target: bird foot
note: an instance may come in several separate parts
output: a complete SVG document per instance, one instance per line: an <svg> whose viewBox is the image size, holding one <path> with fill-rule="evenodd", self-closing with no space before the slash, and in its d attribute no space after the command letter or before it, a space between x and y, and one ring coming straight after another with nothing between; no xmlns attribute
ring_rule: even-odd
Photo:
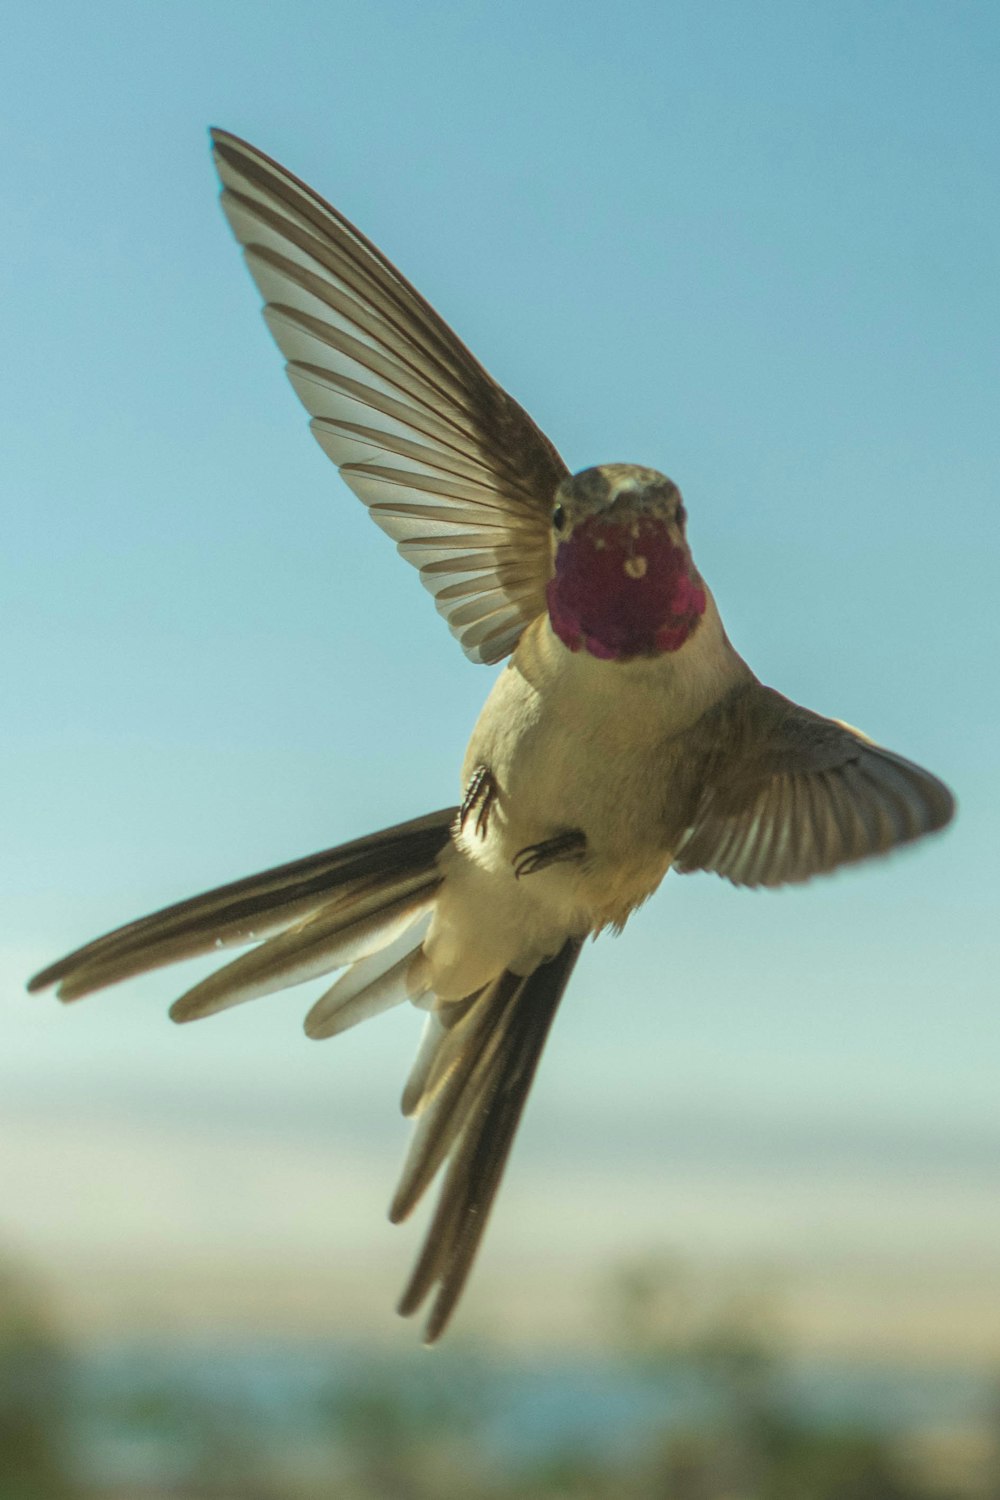
<svg viewBox="0 0 1000 1500"><path fill-rule="evenodd" d="M580 830L570 830L564 833L534 845L528 846L519 851L512 862L516 878L536 873L554 863L579 861L585 857L587 846L586 835Z"/></svg>
<svg viewBox="0 0 1000 1500"><path fill-rule="evenodd" d="M470 818L475 817L474 830L477 837L485 838L488 832L491 811L499 794L499 788L490 770L484 766L478 766L473 773L466 788L457 818L458 831L464 831L466 823Z"/></svg>

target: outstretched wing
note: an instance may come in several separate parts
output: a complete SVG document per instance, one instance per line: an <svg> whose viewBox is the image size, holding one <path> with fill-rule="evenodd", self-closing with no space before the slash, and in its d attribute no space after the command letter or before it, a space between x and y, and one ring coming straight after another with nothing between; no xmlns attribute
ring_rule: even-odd
<svg viewBox="0 0 1000 1500"><path fill-rule="evenodd" d="M36 974L27 985L32 993L56 985L59 998L68 1001L175 962L253 944L248 953L226 963L175 1002L170 1014L179 1022L195 1019L379 954L430 906L440 880L435 861L449 839L456 808L448 808L322 852L236 881L178 903L93 940ZM307 1026L316 1037L332 1034L333 1005L327 992L322 1029Z"/></svg>
<svg viewBox="0 0 1000 1500"><path fill-rule="evenodd" d="M511 651L526 624L545 608L544 592L550 569L550 515L555 488L568 471L554 448L519 405L492 379L444 322L378 250L318 195L265 155L227 132L212 131L214 159L223 185L222 205L265 302L264 317L284 357L289 378L312 419L310 428L343 477L420 575L466 653L474 661L495 663Z"/></svg>
<svg viewBox="0 0 1000 1500"><path fill-rule="evenodd" d="M929 772L879 746L845 724L816 715L756 682L740 687L694 727L697 750L690 762L700 767L697 785L692 788L692 816L675 849L674 868L683 873L707 869L744 886L772 886L800 882L848 863L883 853L947 825L954 813L954 799L946 786Z"/></svg>
<svg viewBox="0 0 1000 1500"><path fill-rule="evenodd" d="M231 946L256 945L189 989L170 1009L173 1020L188 1022L343 968L344 972L314 1004L306 1019L306 1032L316 1040L331 1036L406 999L421 1001L428 992L416 959L441 879L436 858L448 840L457 809L451 808L205 893L109 933L51 965L29 981L32 992L52 986L67 1001L164 965ZM507 972L469 998L430 1009L425 1037L404 1093L403 1110L420 1118L389 1216L397 1223L410 1213L446 1162L440 1198L399 1311L410 1315L433 1296L425 1340L440 1338L464 1288L487 1223L541 1052L582 942L571 938L557 955L524 977Z"/></svg>

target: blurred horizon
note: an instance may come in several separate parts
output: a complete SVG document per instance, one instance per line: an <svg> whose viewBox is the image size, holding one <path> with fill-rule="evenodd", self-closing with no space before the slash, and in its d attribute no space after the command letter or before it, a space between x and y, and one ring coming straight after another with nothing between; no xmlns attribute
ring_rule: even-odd
<svg viewBox="0 0 1000 1500"><path fill-rule="evenodd" d="M759 1118L666 1107L595 1118L584 1135L576 1112L543 1098L529 1112L530 1148L513 1165L456 1327L456 1338L522 1349L599 1347L607 1332L588 1314L595 1290L621 1263L648 1257L692 1263L721 1278L754 1274L784 1289L786 1337L796 1352L861 1361L1000 1366L1000 1282L995 1271L1000 1229L996 1138L970 1132L963 1136ZM266 1098L256 1088L208 1095L145 1084L94 1101L85 1087L64 1086L58 1099L10 1093L0 1105L0 1130L19 1147L0 1158L0 1203L18 1205L18 1220L0 1214L0 1235L48 1279L65 1325L87 1340L134 1333L180 1340L214 1329L221 1338L351 1336L416 1347L420 1319L402 1323L392 1311L428 1216L426 1206L404 1227L387 1223L387 1201L409 1130L388 1099Z"/></svg>

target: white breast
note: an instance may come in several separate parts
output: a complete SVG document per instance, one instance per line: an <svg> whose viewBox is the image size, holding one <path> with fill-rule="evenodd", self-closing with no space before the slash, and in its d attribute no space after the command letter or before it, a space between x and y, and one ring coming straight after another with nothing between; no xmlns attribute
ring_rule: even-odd
<svg viewBox="0 0 1000 1500"><path fill-rule="evenodd" d="M466 780L481 765L489 768L499 789L485 838L475 833L473 818L441 858L445 880L425 946L432 987L441 998L463 997L506 967L526 973L561 947L566 938L620 921L657 886L670 864L655 811L663 806L665 742L691 724L749 671L727 641L712 599L699 628L681 651L626 663L600 661L583 652L571 653L556 639L545 617L531 626L491 692L471 738L463 770ZM517 880L512 863L521 850L575 828L586 834L588 852L584 862L562 862Z"/></svg>

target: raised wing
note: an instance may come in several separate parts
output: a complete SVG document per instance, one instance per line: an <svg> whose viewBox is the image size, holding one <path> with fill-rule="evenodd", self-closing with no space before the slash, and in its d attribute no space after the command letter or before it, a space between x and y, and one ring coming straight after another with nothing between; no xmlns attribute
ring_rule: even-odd
<svg viewBox="0 0 1000 1500"><path fill-rule="evenodd" d="M945 826L954 814L954 800L946 785L925 770L877 745L851 727L815 714L757 683L741 686L694 728L700 749L691 763L700 765L698 785L693 790L693 815L676 848L674 868L683 873L709 869L741 886L771 886L800 882L844 864L881 854Z"/></svg>
<svg viewBox="0 0 1000 1500"><path fill-rule="evenodd" d="M265 302L264 317L284 357L289 378L311 417L311 430L349 485L419 573L467 655L476 662L497 662L512 650L526 624L545 608L544 590L550 571L550 515L554 490L568 471L553 446L516 402L491 378L445 323L381 253L340 214L274 161L231 134L212 131L214 159L223 185L222 205Z"/></svg>

